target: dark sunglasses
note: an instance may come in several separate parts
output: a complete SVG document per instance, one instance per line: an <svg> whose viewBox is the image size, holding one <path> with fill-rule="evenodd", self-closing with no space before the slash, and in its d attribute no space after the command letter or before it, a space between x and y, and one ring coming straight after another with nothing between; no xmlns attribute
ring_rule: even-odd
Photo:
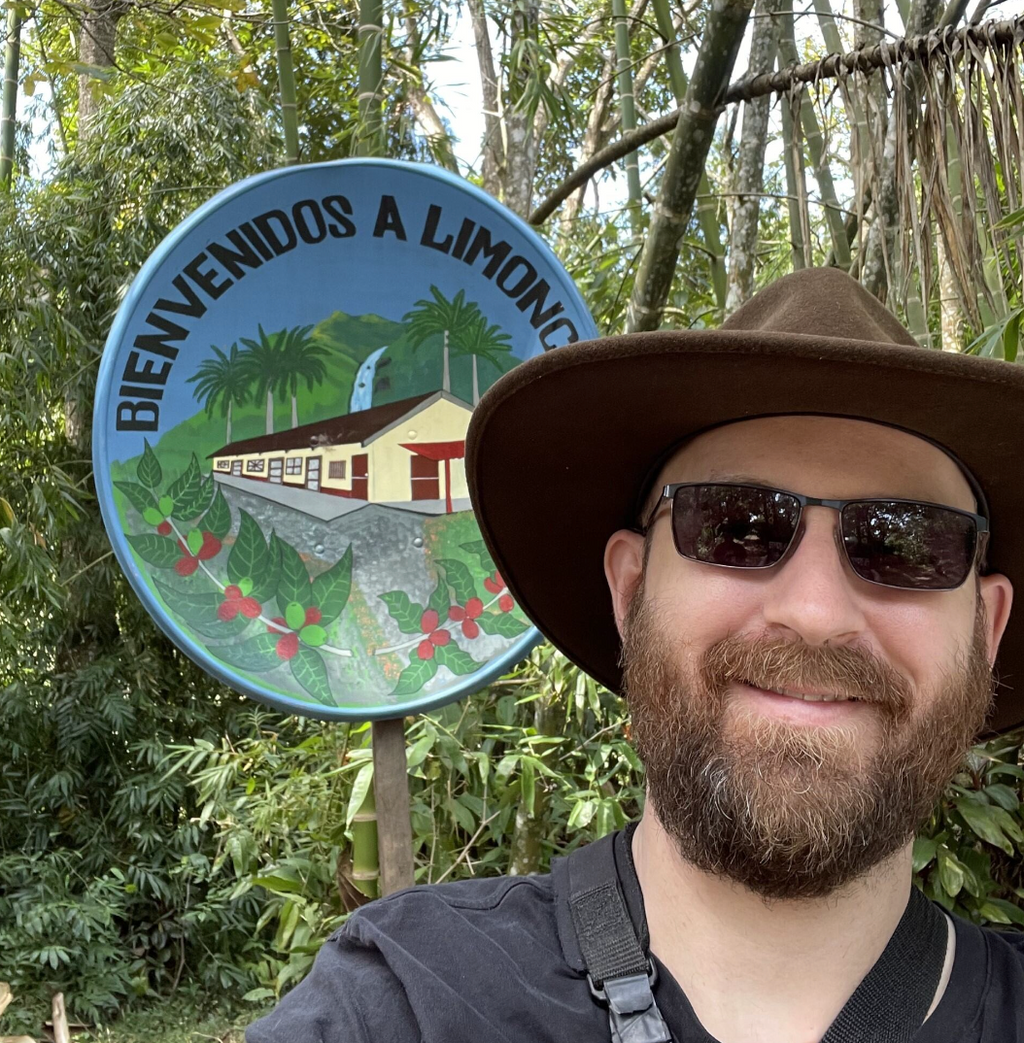
<svg viewBox="0 0 1024 1043"><path fill-rule="evenodd" d="M868 582L889 587L918 590L952 590L963 584L983 555L989 534L988 521L983 516L930 502L894 499L828 500L756 485L732 483L678 483L665 486L642 531L648 532L665 501L670 501L673 539L678 553L687 559L728 568L761 569L778 565L798 542L804 507L821 505L838 511L841 543L853 572Z"/></svg>

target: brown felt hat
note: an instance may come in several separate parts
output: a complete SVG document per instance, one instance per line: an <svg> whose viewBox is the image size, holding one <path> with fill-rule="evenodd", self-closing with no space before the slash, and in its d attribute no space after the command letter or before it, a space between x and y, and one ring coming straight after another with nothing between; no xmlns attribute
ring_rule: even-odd
<svg viewBox="0 0 1024 1043"><path fill-rule="evenodd" d="M1019 592L1024 590L1024 537L1017 528L1024 516L1024 481L1018 455L1024 414L1024 366L921 348L890 312L852 278L836 269L807 269L784 277L760 292L715 330L664 331L616 336L570 345L523 362L492 386L475 409L467 438L467 476L476 516L500 573L528 616L555 646L610 690L621 692L620 645L602 565L605 542L615 530L638 526L638 506L667 450L692 434L731 421L778 414L825 414L895 425L931 440L951 453L975 477L987 501L991 532L989 570L1006 574ZM1000 733L1024 721L1024 610L1012 615L996 665L1000 683L990 731Z"/></svg>

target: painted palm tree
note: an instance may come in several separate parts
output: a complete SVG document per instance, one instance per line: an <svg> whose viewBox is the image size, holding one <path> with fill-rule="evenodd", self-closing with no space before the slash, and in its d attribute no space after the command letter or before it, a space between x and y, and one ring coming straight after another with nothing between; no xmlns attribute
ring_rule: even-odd
<svg viewBox="0 0 1024 1043"><path fill-rule="evenodd" d="M314 328L310 325L282 331L275 335L281 355L280 362L281 368L278 388L291 396L291 428L299 426L297 407L297 393L303 380L311 392L315 384L322 383L328 374L325 361L330 355L326 348L312 340L308 333Z"/></svg>
<svg viewBox="0 0 1024 1043"><path fill-rule="evenodd" d="M409 338L415 350L429 337L440 333L443 337L443 360L442 389L450 393L450 340L459 337L477 309L475 305L465 303L465 290L460 290L450 302L436 286L430 285L430 292L433 299L417 301L414 309L403 316L403 320L411 324Z"/></svg>
<svg viewBox="0 0 1024 1043"><path fill-rule="evenodd" d="M246 404L249 400L251 389L249 376L246 371L245 358L234 342L227 355L216 346L211 345L214 356L203 361L188 381L197 385L193 393L195 398L204 405L208 415L212 417L218 408L221 416L226 418L225 444L231 443L233 406Z"/></svg>
<svg viewBox="0 0 1024 1043"><path fill-rule="evenodd" d="M468 355L472 356L472 403L474 408L479 401L480 395L478 371L478 360L482 358L487 359L500 373L502 369L502 355L507 357L511 352L511 336L503 331L499 325L490 323L474 304L471 317L464 325L454 344L456 356Z"/></svg>
<svg viewBox="0 0 1024 1043"><path fill-rule="evenodd" d="M274 398L282 386L283 361L280 347L281 333L268 335L260 324L258 330L258 340L241 337L241 342L247 350L242 354L243 368L247 380L253 388L254 399L258 400L264 396L266 401L265 434L274 434Z"/></svg>

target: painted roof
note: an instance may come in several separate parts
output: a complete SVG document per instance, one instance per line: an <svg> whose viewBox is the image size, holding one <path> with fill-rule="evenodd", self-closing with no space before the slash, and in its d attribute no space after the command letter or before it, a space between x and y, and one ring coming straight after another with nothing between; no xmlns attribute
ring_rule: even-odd
<svg viewBox="0 0 1024 1043"><path fill-rule="evenodd" d="M407 416L443 398L469 409L469 405L445 392L437 391L329 419L306 424L271 434L229 443L209 455L207 459L225 456L238 456L257 453L315 448L319 445L340 445L358 443L366 443Z"/></svg>

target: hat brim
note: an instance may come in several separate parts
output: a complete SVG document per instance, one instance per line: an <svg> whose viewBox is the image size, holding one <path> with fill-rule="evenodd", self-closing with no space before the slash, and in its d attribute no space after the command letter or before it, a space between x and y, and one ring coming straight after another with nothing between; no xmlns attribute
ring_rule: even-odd
<svg viewBox="0 0 1024 1043"><path fill-rule="evenodd" d="M565 347L523 362L492 386L475 409L467 438L467 477L478 522L499 571L528 616L555 646L610 690L621 691L620 644L602 566L605 544L614 530L637 527L636 507L655 463L669 447L692 434L731 421L778 414L823 414L880 422L913 431L946 447L975 475L988 500L992 532L988 570L1006 574L1017 589L1024 589L1024 542L1014 528L1024 516L1024 484L1017 456L1024 405L1024 367L951 353L825 337L742 330L664 331L620 336ZM1024 722L1024 611L1013 612L996 662L999 686L989 732L1000 733Z"/></svg>

